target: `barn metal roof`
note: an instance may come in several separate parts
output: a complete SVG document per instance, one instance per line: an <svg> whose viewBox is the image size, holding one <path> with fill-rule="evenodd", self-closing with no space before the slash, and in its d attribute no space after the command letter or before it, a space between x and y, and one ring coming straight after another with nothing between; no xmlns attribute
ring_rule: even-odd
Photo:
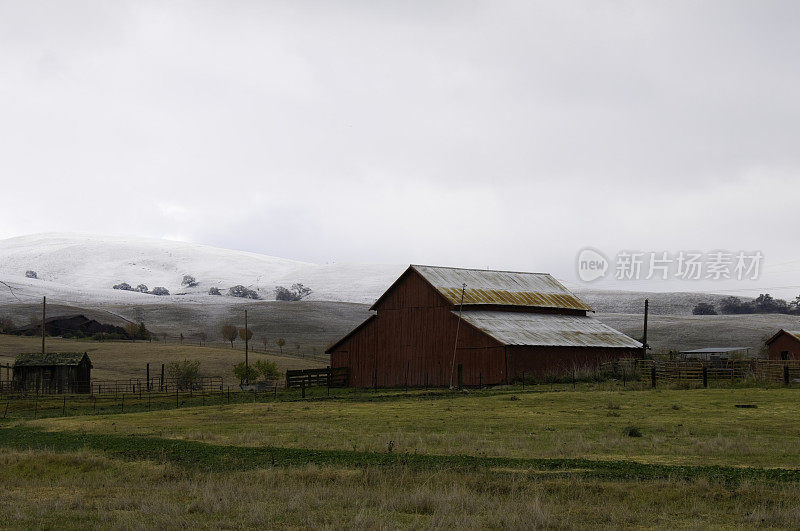
<svg viewBox="0 0 800 531"><path fill-rule="evenodd" d="M533 273L412 265L411 267L421 275L452 304L457 305L461 303L462 285L467 284L464 293L464 304L474 305L478 304L573 309L591 311L591 307L579 299L553 277L545 273Z"/></svg>
<svg viewBox="0 0 800 531"><path fill-rule="evenodd" d="M580 316L518 312L470 310L462 313L463 320L506 345L547 346L600 347L611 348L642 348L641 343L589 316ZM458 316L457 311L452 312Z"/></svg>
<svg viewBox="0 0 800 531"><path fill-rule="evenodd" d="M87 354L82 352L72 353L65 353L24 353L18 355L13 365L14 367L31 366L76 366L80 364L84 357L88 358Z"/></svg>

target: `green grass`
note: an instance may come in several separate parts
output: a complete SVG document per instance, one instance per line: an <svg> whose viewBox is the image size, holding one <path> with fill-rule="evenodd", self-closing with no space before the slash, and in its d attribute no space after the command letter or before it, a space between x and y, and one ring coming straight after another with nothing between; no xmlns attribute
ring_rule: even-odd
<svg viewBox="0 0 800 531"><path fill-rule="evenodd" d="M117 433L194 440L222 445L265 446L381 452L391 443L395 452L500 457L587 458L605 460L629 460L657 464L783 467L797 466L800 449L800 427L794 421L800 414L799 390L754 388L626 391L592 391L588 385L576 391L543 392L527 390L476 391L453 394L440 391L433 393L344 394L342 399L299 400L296 392L279 395L290 402L247 404L184 409L167 409L156 414L104 415L39 420L30 424L52 430L78 430L96 433ZM734 407L742 403L756 404L758 408L746 409ZM629 428L637 428L641 437L629 437Z"/></svg>
<svg viewBox="0 0 800 531"><path fill-rule="evenodd" d="M303 400L293 391L255 403L224 404L121 414L94 414L32 420L8 418L0 430L0 478L6 490L0 496L0 527L457 527L659 527L800 526L800 428L793 423L800 413L800 389L768 388L626 390L587 384L572 392L571 386L546 386L451 393L444 391L335 391L329 400L326 390L317 389L314 398ZM736 408L736 404L756 404L758 408Z"/></svg>

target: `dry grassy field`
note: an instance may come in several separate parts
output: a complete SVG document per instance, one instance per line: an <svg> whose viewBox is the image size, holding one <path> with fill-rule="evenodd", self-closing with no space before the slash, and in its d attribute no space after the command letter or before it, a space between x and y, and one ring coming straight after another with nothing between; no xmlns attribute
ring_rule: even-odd
<svg viewBox="0 0 800 531"><path fill-rule="evenodd" d="M5 487L0 499L0 527L113 527L214 528L253 527L330 528L641 527L797 527L800 523L800 432L794 421L800 413L799 388L761 387L693 389L623 389L617 382L555 386L462 391L334 391L330 397L320 388L303 399L297 390L264 395L255 403L220 404L124 414L101 414L39 419L5 419L0 422L0 479Z"/></svg>
<svg viewBox="0 0 800 531"><path fill-rule="evenodd" d="M160 370L160 365L186 359L199 361L201 374L209 376L221 376L228 382L234 382L232 367L245 359L243 350L222 346L218 344L211 346L200 346L192 344L181 345L177 342L116 341L70 340L55 338L47 338L47 350L53 352L87 352L94 366L92 373L93 380L122 380L132 378L144 378L146 374L146 364L150 363L153 376ZM23 352L38 352L41 348L40 338L5 335L0 335L0 364L12 363L16 355ZM317 359L306 359L288 355L284 356L254 352L250 361L261 359L275 362L281 372L290 369L308 368L324 366L324 362ZM0 376L5 380L6 374L4 368Z"/></svg>

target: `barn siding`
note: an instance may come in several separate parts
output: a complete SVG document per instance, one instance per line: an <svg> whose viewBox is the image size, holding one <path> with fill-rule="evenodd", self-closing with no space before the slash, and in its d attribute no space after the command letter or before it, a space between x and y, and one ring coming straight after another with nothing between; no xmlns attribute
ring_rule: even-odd
<svg viewBox="0 0 800 531"><path fill-rule="evenodd" d="M586 347L555 347L533 346L509 346L509 379L514 380L522 378L522 373L533 376L541 376L547 373L558 372L562 373L569 372L574 369L595 368L604 362L611 361L621 358L642 358L642 349Z"/></svg>
<svg viewBox="0 0 800 531"><path fill-rule="evenodd" d="M769 345L769 359L774 360L781 360L781 352L785 351L789 352L788 359L800 359L800 341L788 334L784 332L774 339Z"/></svg>

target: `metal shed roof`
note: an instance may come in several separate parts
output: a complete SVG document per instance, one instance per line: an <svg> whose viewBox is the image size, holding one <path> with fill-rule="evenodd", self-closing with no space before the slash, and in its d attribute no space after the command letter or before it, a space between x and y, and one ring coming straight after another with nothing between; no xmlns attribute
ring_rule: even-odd
<svg viewBox="0 0 800 531"><path fill-rule="evenodd" d="M464 295L464 304L479 304L536 307L585 310L592 311L591 307L579 299L553 277L545 273L532 273L413 265L411 266L454 305L461 304L462 285L466 284Z"/></svg>
<svg viewBox="0 0 800 531"><path fill-rule="evenodd" d="M680 351L684 354L701 353L724 353L740 351L745 350L749 350L750 347L708 347L704 348L689 350Z"/></svg>
<svg viewBox="0 0 800 531"><path fill-rule="evenodd" d="M24 353L18 355L13 365L14 367L31 366L76 366L80 364L84 357L88 358L87 354L82 352L75 353Z"/></svg>
<svg viewBox="0 0 800 531"><path fill-rule="evenodd" d="M622 348L642 348L641 343L589 316L580 316L497 311L464 311L462 315L463 320L486 333L505 345L559 346ZM458 311L452 312L458 316Z"/></svg>

